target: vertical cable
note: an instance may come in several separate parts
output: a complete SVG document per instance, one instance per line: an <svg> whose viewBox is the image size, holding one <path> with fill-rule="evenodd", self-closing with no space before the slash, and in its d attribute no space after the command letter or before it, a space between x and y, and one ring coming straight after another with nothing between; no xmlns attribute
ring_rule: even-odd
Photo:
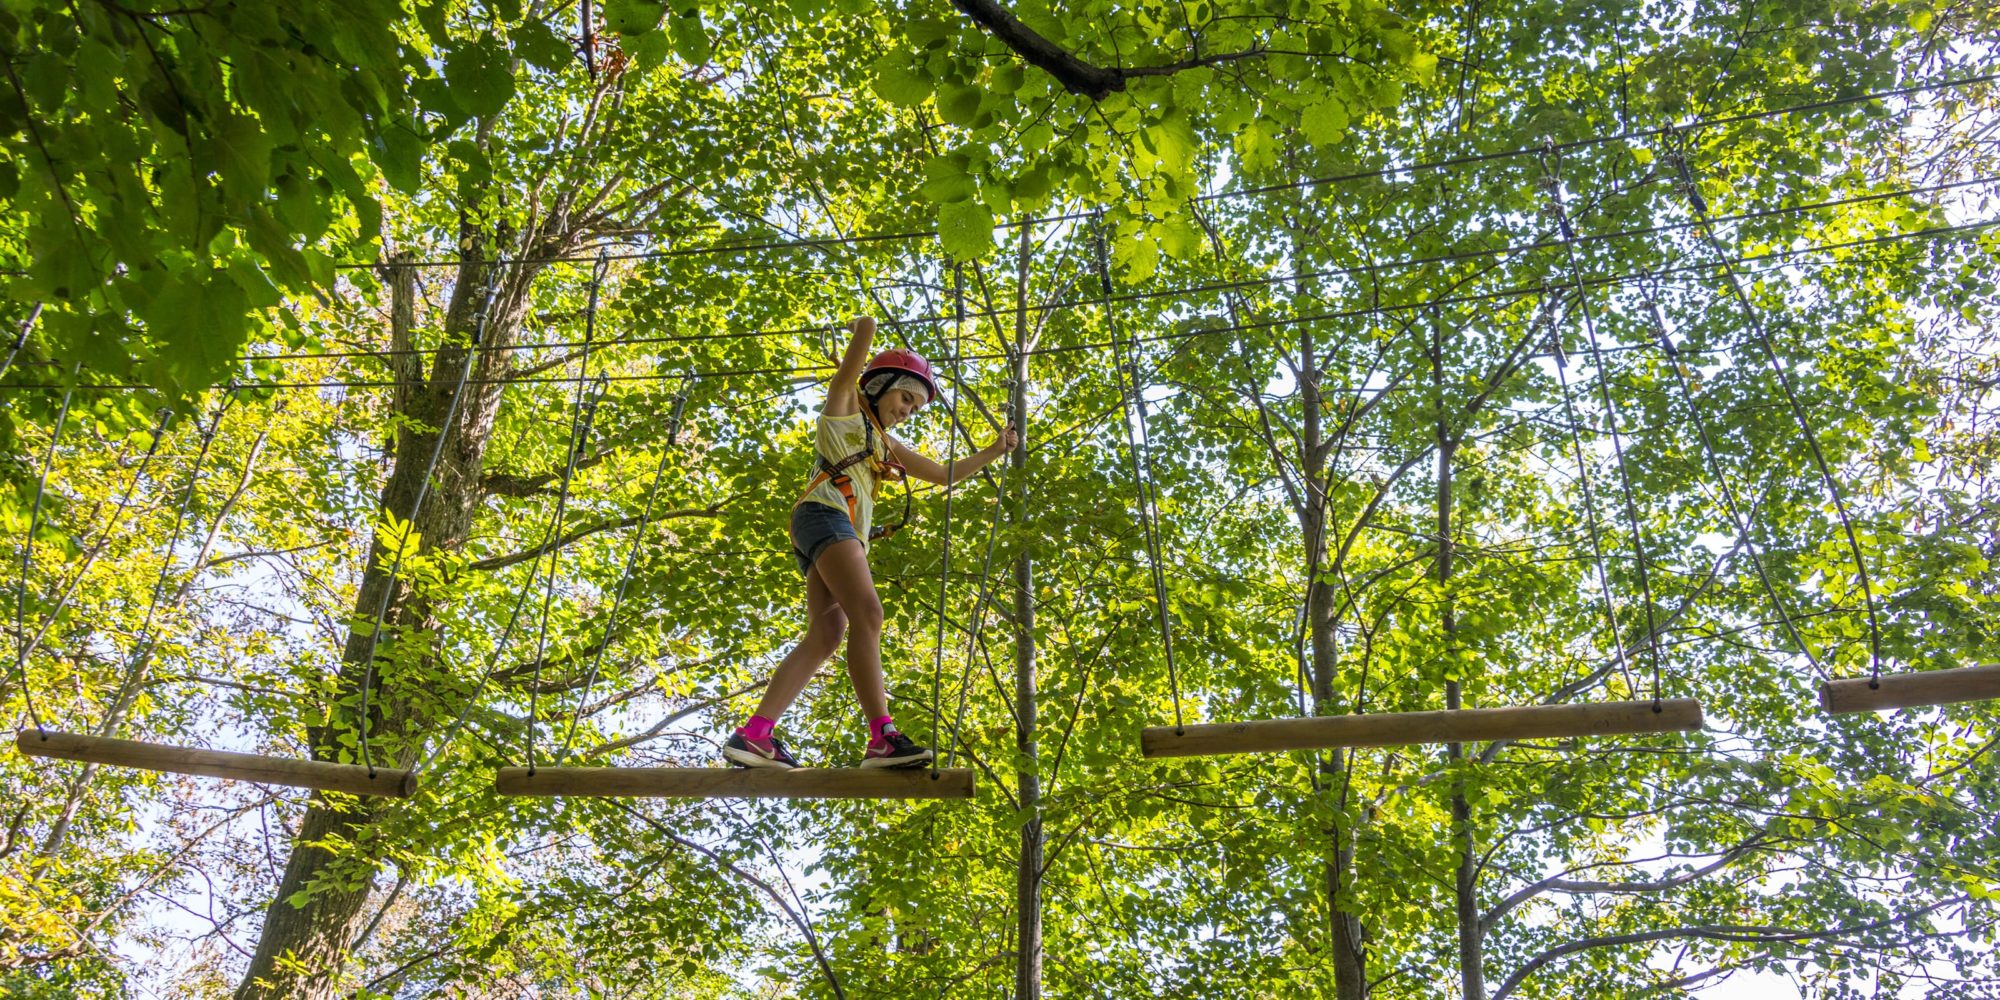
<svg viewBox="0 0 2000 1000"><path fill-rule="evenodd" d="M526 723L526 768L531 778L536 770L534 751L539 692L545 658L549 616L557 581L562 527L576 469L593 427L597 406L608 389L608 381L602 373L589 385L591 352L594 342L595 317L602 283L608 270L608 252L602 251L593 271L584 315L585 328L564 471L550 527L546 553L549 558L548 576L542 603ZM539 569L541 552L533 564Z"/></svg>
<svg viewBox="0 0 2000 1000"><path fill-rule="evenodd" d="M934 741L941 741L941 676L950 567L953 488L955 479L957 414L956 409L957 392L963 391L962 340L965 322L965 305L963 265L955 261L953 265L954 325L952 360L954 393L945 400L948 415L947 436L946 480L941 538L941 563L933 671L932 732ZM936 781L941 777L937 754L933 752L930 763L931 778Z"/></svg>
<svg viewBox="0 0 2000 1000"><path fill-rule="evenodd" d="M202 433L197 454L191 466L186 486L178 502L159 571L152 588L146 613L137 632L119 689L110 703L111 707L99 735L110 735L118 713L134 691L142 663L154 647L153 624L174 564L174 552L196 495L203 468L223 419L235 398L236 388L232 385L225 388L211 423ZM201 566L192 566L190 572L199 573Z"/></svg>
<svg viewBox="0 0 2000 1000"><path fill-rule="evenodd" d="M684 375L681 389L676 393L671 414L667 438L654 472L640 520L637 524L606 620L604 635L593 657L578 704L553 765L560 766L566 759L604 658L614 636L617 617L620 612L665 473L668 460L676 446L692 384L692 375Z"/></svg>
<svg viewBox="0 0 2000 1000"><path fill-rule="evenodd" d="M1566 372L1567 360L1560 320L1561 302L1556 300L1549 305L1550 312L1552 355L1556 365L1566 420L1569 427L1585 509L1587 530L1594 567L1605 605L1608 634L1607 651L1616 661L1629 689L1634 689L1624 653L1624 644L1618 621L1614 594L1608 579L1608 570L1602 544L1602 530L1598 519L1591 481L1590 467L1581 442L1580 423L1574 404L1573 394Z"/></svg>
<svg viewBox="0 0 2000 1000"><path fill-rule="evenodd" d="M506 264L504 255L487 266L494 269L486 293L475 317L471 339L443 421L437 429L437 438L405 523L405 533L415 534L415 525L446 444L455 429L463 395L483 346L490 315L498 296ZM372 779L375 775L369 744L369 700L374 681L375 657L389 603L394 592L407 545L399 544L375 612L364 658L364 671L358 720L360 756Z"/></svg>
<svg viewBox="0 0 2000 1000"><path fill-rule="evenodd" d="M25 705L31 722L38 732L45 733L45 728L35 706L27 666L26 600L29 587L35 533L39 525L39 517L60 434L65 425L81 365L81 360L71 368L71 383L65 390L51 434L38 479L29 521L22 547L22 569L18 584L15 627L17 638L16 666L23 692Z"/></svg>
<svg viewBox="0 0 2000 1000"><path fill-rule="evenodd" d="M1815 671L1824 676L1828 672L1811 649L1772 582L1750 534L1750 520L1744 516L1741 505L1726 475L1715 447L1707 422L1694 398L1693 389L1683 366L1680 353L1667 329L1664 317L1656 299L1650 279L1643 279L1639 286L1648 308L1650 321L1669 367L1673 372L1679 396L1690 420L1694 424L1707 464L1719 487L1724 508L1750 558L1754 570L1781 623Z"/></svg>
<svg viewBox="0 0 2000 1000"><path fill-rule="evenodd" d="M1680 178L1680 190L1689 203L1699 231L1715 253L1732 292L1741 307L1783 393L1834 507L1852 556L1868 615L1871 665L1870 689L1878 688L1881 669L1881 639L1878 613L1867 568L1844 498L1824 456L1815 431L1795 391L1759 313L1742 286L1729 254L1725 252L1714 228L1705 199L1701 196L1685 148L1685 140L1671 127L1666 133L1676 147L1668 152Z"/></svg>
<svg viewBox="0 0 2000 1000"><path fill-rule="evenodd" d="M1634 562L1645 615L1646 639L1652 666L1652 700L1655 713L1661 712L1661 660L1654 604L1651 592L1646 542L1634 499L1630 473L1623 449L1618 408L1611 394L1610 377L1595 329L1595 321L1588 302L1587 291L1575 255L1575 234L1564 203L1559 160L1553 154L1552 150L1543 154L1542 164L1547 177L1553 213L1560 228L1567 265L1576 288L1578 306L1597 377L1601 401L1606 411L1612 445L1620 480L1622 499L1634 546ZM1622 644L1612 653L1623 658Z"/></svg>
<svg viewBox="0 0 2000 1000"><path fill-rule="evenodd" d="M1125 421L1129 448L1140 505L1140 518L1147 548L1151 580L1155 593L1158 619L1173 701L1176 735L1183 735L1185 730L1161 556L1161 546L1157 529L1156 498L1149 484L1151 442L1146 431L1147 416L1137 359L1136 343L1121 341L1112 300L1113 295L1102 215L1096 217L1096 243L1098 271L1104 315L1113 349L1119 355L1113 366L1118 372L1121 397L1131 399L1136 422L1128 415ZM1141 435L1146 435L1146 443L1142 446Z"/></svg>

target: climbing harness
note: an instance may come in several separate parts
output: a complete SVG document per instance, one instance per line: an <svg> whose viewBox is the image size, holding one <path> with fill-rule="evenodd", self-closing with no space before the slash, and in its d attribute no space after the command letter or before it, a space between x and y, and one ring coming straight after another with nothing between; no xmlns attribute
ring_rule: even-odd
<svg viewBox="0 0 2000 1000"><path fill-rule="evenodd" d="M876 493L882 481L906 481L906 470L887 454L887 436L880 426L872 405L864 400L860 406L863 417L863 448L834 462L816 452L817 472L792 506L792 510L808 501L812 493L823 484L831 483L844 499L851 524L859 524L859 498L848 470L866 461L876 478ZM906 484L906 495L903 519L893 525L872 529L869 536L870 542L893 534L907 523L909 507Z"/></svg>

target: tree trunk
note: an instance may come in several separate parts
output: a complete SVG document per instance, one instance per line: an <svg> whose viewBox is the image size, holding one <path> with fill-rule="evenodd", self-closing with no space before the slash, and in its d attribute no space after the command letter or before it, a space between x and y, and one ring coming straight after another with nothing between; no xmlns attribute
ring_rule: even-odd
<svg viewBox="0 0 2000 1000"><path fill-rule="evenodd" d="M1337 697L1335 683L1339 655L1334 589L1320 580L1330 533L1325 471L1329 458L1322 450L1325 428L1320 416L1322 402L1315 359L1316 346L1309 327L1300 332L1298 369L1303 415L1301 468L1304 472L1304 532L1309 564L1306 605L1310 644L1312 711L1318 716L1352 710ZM1353 833L1336 823L1327 830L1329 841L1324 876L1337 1000L1364 1000L1368 995L1364 928L1359 915L1348 908L1342 897L1354 876L1355 850ZM1335 809L1345 810L1349 777L1344 754L1336 750L1318 759L1319 786L1340 796Z"/></svg>
<svg viewBox="0 0 2000 1000"><path fill-rule="evenodd" d="M1029 550L1023 547L1015 566L1016 673L1017 749L1024 765L1018 775L1019 806L1031 818L1021 827L1017 877L1017 959L1015 993L1016 1000L1040 1000L1043 960L1041 891L1044 861L1044 830L1039 814L1040 792L1038 771L1036 657L1034 618L1033 564ZM1030 512L1026 462L1028 431L1025 406L1027 379L1027 277L1030 260L1030 227L1022 226L1017 291L1016 345L1010 407L1021 441L1010 457L1016 486L1017 518L1025 519Z"/></svg>
<svg viewBox="0 0 2000 1000"><path fill-rule="evenodd" d="M1456 854L1454 893L1463 1000L1485 1000L1482 947L1476 886L1477 862L1469 802L1465 796L1462 770L1453 781L1450 803L1452 840ZM1436 505L1437 552L1435 563L1438 585L1444 594L1441 615L1442 645L1448 656L1455 651L1456 612L1448 590L1455 556L1452 530L1453 498L1452 466L1456 444L1444 418L1442 391L1442 330L1434 330L1431 356L1436 417L1437 482ZM1446 708L1454 711L1463 707L1461 683L1447 676L1445 683ZM1463 766L1466 757L1464 743L1447 744L1447 757L1455 769Z"/></svg>
<svg viewBox="0 0 2000 1000"><path fill-rule="evenodd" d="M1341 896L1353 877L1355 854L1353 835L1337 824L1328 830L1330 852L1324 867L1324 884L1329 914L1337 1000L1364 1000L1368 995L1363 926L1359 915L1347 908ZM1311 624L1311 652L1313 672L1313 710L1316 715L1331 714L1349 709L1334 697L1333 681L1337 658L1333 588L1314 581L1309 586L1308 608ZM1333 751L1320 758L1319 777L1323 788L1338 790L1344 800L1336 806L1343 809L1348 776L1343 751Z"/></svg>
<svg viewBox="0 0 2000 1000"><path fill-rule="evenodd" d="M475 261L461 266L446 321L447 341L459 344L439 350L427 383L398 387L397 398L404 402L393 467L381 495L380 510L408 519L423 486L439 433L449 434L414 526L425 550L456 550L465 543L476 508L481 465L504 387L496 377L507 363L501 350L516 335L535 269L523 265L495 275L491 266ZM317 1000L342 996L341 971L374 883L376 861L383 853L375 821L405 805L373 799L344 803L315 794L306 810L283 876L269 907L249 969L236 991L237 1000ZM406 768L415 760L434 719L417 719L378 669L373 676L367 719L357 718L371 647L367 625L393 584L374 659L383 664L400 631L428 634L437 626L429 607L388 575L394 558L380 536L372 542L344 650L335 721L307 732L315 759L337 760L340 735L364 726L374 762ZM451 426L446 426L474 332L482 334L481 348ZM339 854L315 845L333 838L359 847Z"/></svg>

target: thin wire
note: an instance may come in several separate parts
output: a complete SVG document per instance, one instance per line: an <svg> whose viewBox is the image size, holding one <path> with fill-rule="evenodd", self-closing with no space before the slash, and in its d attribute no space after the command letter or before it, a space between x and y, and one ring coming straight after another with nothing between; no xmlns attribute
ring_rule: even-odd
<svg viewBox="0 0 2000 1000"><path fill-rule="evenodd" d="M1608 649L1614 654L1623 649L1622 631L1618 623L1615 593L1611 587L1601 539L1601 531L1591 484L1590 468L1581 442L1580 425L1566 371L1567 357L1562 345L1562 331L1559 317L1560 303L1551 303L1551 335L1553 342L1553 355L1574 450L1585 508L1587 529L1593 563L1605 604L1608 633ZM1629 688L1633 687L1625 658L1620 657L1619 666Z"/></svg>
<svg viewBox="0 0 2000 1000"><path fill-rule="evenodd" d="M550 527L548 580L542 603L526 723L526 763L528 776L534 776L536 769L534 752L538 701L545 658L549 616L556 588L561 549L553 542L560 537L575 470L591 433L597 407L609 385L600 375L587 392L583 381L577 385L565 467ZM590 356L601 286L608 269L608 263L601 254L592 277L585 312L585 337L579 364L579 377L590 376ZM539 567L539 553L534 563Z"/></svg>
<svg viewBox="0 0 2000 1000"><path fill-rule="evenodd" d="M994 512L982 558L980 581L958 682L958 702L952 728L953 740L948 752L947 766L955 765L957 752L963 741L962 734L969 697L971 668L984 626L984 616L992 601L990 575L1000 524L1004 512L1011 467L1004 467L995 479L996 489ZM1017 414L1015 427L1019 427Z"/></svg>
<svg viewBox="0 0 2000 1000"><path fill-rule="evenodd" d="M25 346L34 327L44 308L43 304L38 302L32 309L29 315L21 324L17 334L4 360L0 360L0 376L4 376L5 372L11 367L19 353Z"/></svg>
<svg viewBox="0 0 2000 1000"><path fill-rule="evenodd" d="M524 584L516 588L516 597L507 621L477 685L451 726L419 765L413 771L420 772L426 770L444 751L469 717L497 669L500 658L509 648L527 598L539 573L541 551L529 562ZM544 550L552 547L559 536L558 526L552 516L545 531L541 545ZM575 431L574 425L571 432L573 438Z"/></svg>
<svg viewBox="0 0 2000 1000"><path fill-rule="evenodd" d="M1161 548L1156 524L1157 514L1155 498L1148 482L1151 465L1150 435L1146 430L1146 411L1135 342L1128 351L1122 351L1113 366L1118 372L1121 396L1125 393L1129 373L1130 396L1134 401L1137 423L1129 417L1124 420L1140 507L1140 518L1146 541L1151 579L1155 593L1164 654L1172 690L1176 735L1184 734L1185 730L1163 571L1161 567ZM1095 231L1098 275L1104 296L1104 317L1113 345L1120 344L1116 312L1111 302L1111 282L1103 222L1099 217ZM1139 437L1147 435L1143 453Z"/></svg>
<svg viewBox="0 0 2000 1000"><path fill-rule="evenodd" d="M472 381L471 373L483 346L491 311L497 298L507 259L503 256L491 264L494 274L476 318L471 339L443 421L437 429L437 438L409 514L404 522L406 535L415 532L415 525L445 447L455 428L466 385ZM362 761L372 779L375 775L369 744L369 699L374 680L375 658L389 603L394 592L407 545L399 544L374 615L364 660L364 672L357 723Z"/></svg>
<svg viewBox="0 0 2000 1000"><path fill-rule="evenodd" d="M646 528L650 522L661 483L664 479L668 460L676 446L685 408L692 386L690 378L675 397L665 445L662 449L647 495L641 517L637 524L606 620L605 631L587 673L581 696L553 766L561 766L568 755L605 655L613 639L617 619L636 563Z"/></svg>
<svg viewBox="0 0 2000 1000"><path fill-rule="evenodd" d="M1648 269L1584 279L1587 287L1618 286L1637 280L1717 270L1730 263L1745 264L1922 239L1974 235L2000 226L2000 217L1960 225L1936 227L1734 257L1728 260ZM1161 343L1323 321L1381 316L1448 305L1478 304L1544 293L1543 282L1490 292L1322 312L1133 338L1137 344ZM638 337L606 342L605 346L636 346L696 340L741 339L813 333L823 328L811 327L718 334ZM241 389L281 389L386 388L402 384L396 380L349 379L345 380L237 382ZM733 377L818 375L833 367L824 363L805 366L727 369L693 372L694 377L713 380ZM1802 212L1909 194L1934 193L1940 189L2000 181L2000 176L1794 207L1781 212ZM1428 263L1449 263L1516 250L1547 249L1561 244L1557 241L1374 265L1379 270ZM574 376L506 376L471 380L473 384L571 384ZM1042 347L1027 353L1032 357L1099 351L1118 345L1108 341ZM1367 267L1341 271L1303 272L1234 285L1267 284L1306 278L1366 273ZM1103 297L1047 303L1026 307L1032 312L1102 307ZM385 352L330 352L326 354L262 355L250 359L299 360L381 355ZM1208 291L1229 291L1225 286L1203 286L1191 289L1115 296L1112 301L1126 301ZM147 390L155 387L142 383L93 383L74 386L83 390ZM1622 231L1617 236L1638 236L1696 227L1697 222ZM576 340L512 345L498 350L580 347ZM64 388L62 383L0 383L0 389L42 390ZM1005 353L976 353L938 361L988 361L1009 359ZM612 382L661 380L669 376L658 374L605 376ZM943 319L937 317L885 322L878 325L890 327ZM971 311L967 319L991 318L999 313ZM1747 216L1716 217L1712 222L1743 221ZM1579 242L1592 242L1603 237L1587 234ZM438 349L422 348L410 352L427 353ZM1750 213L1761 218L1778 212ZM1832 266L1842 261L1826 261L1818 266Z"/></svg>
<svg viewBox="0 0 2000 1000"><path fill-rule="evenodd" d="M413 773L420 774L428 770L436 760L445 751L477 705L492 676L496 672L500 658L509 648L527 598L533 589L532 585L539 569L539 557L528 564L527 578L516 590L516 597L507 621L477 685L454 721L421 762L411 769Z"/></svg>
<svg viewBox="0 0 2000 1000"><path fill-rule="evenodd" d="M1595 329L1595 321L1586 290L1577 284L1578 307L1597 376L1601 400L1606 412L1622 496L1634 547L1634 563L1645 615L1647 641L1653 670L1652 687L1653 710L1657 714L1663 711L1661 700L1661 662L1653 598L1651 592L1647 545L1635 502L1630 473L1623 449L1618 408L1610 390L1610 377ZM1542 162L1549 181L1548 189L1556 219L1565 236L1566 258L1573 280L1582 276L1575 255L1572 227L1564 200L1558 154L1553 152Z"/></svg>
<svg viewBox="0 0 2000 1000"><path fill-rule="evenodd" d="M1833 503L1852 555L1868 616L1871 664L1870 689L1878 688L1881 669L1881 632L1876 603L1866 564L1842 493L1830 470L1818 441L1818 437L1794 389L1759 313L1743 288L1714 229L1705 200L1699 192L1684 142L1677 137L1671 157L1680 177L1681 191L1701 225L1698 231L1716 254L1725 277L1771 367L1775 378L1795 418L1822 480Z"/></svg>
<svg viewBox="0 0 2000 1000"><path fill-rule="evenodd" d="M934 740L941 738L941 679L950 568L952 514L955 473L958 418L956 409L957 391L947 399L947 453L941 536L941 563L933 664L932 731ZM955 305L953 356L962 355L962 341L965 323L965 303L963 269L961 264L953 262L953 286ZM937 755L932 753L930 771L933 781L941 778ZM955 368L953 383L961 388L965 385L961 365ZM954 752L958 734L954 733L950 752Z"/></svg>
<svg viewBox="0 0 2000 1000"><path fill-rule="evenodd" d="M1109 301L1127 303L1163 299L1182 300L1198 295L1299 282L1376 275L1383 271L1523 254L1561 247L1563 238L1537 239L1532 242L1349 267L1290 273L1150 291L1137 291L1115 294ZM1984 176L1963 180L1841 198L1795 206L1781 206L1714 218L1713 223L1750 221L1909 196L1927 195L2000 181L2000 176ZM629 346L771 338L825 333L842 329L836 326L813 326L634 337L608 342L606 346ZM410 348L384 351L362 350L242 356L238 361L283 361L354 358L385 358L428 353L445 348ZM1573 242L1586 244L1695 229L1700 222L1675 222L1580 236ZM1058 312L1102 306L1104 297L1085 297L1069 300L1051 300L1026 307L1031 313ZM884 329L933 326L952 317L934 314L878 323ZM544 341L510 345L499 350L567 349L581 346L579 341ZM967 312L968 320L996 319L1002 314L993 310ZM1811 250L1807 249L1738 258L1743 262ZM1819 249L1838 249L1871 241L1833 244ZM0 389L40 387L32 385L0 385ZM1439 305L1440 299L1422 305Z"/></svg>
<svg viewBox="0 0 2000 1000"><path fill-rule="evenodd" d="M1649 312L1649 318L1669 368L1673 372L1679 396L1696 430L1705 458L1721 492L1724 507L1746 550L1762 587L1791 638L1818 674L1828 674L1798 628L1768 575L1740 506L1713 443L1707 420L1695 400L1690 382L1650 284L1641 282L1640 288Z"/></svg>
<svg viewBox="0 0 2000 1000"><path fill-rule="evenodd" d="M1932 91L1969 86L2000 80L2000 72L1869 93L1674 125L1621 132L1555 144L1553 150L1563 152L1598 145L1671 135L1676 131L1694 131L1892 98L1913 96ZM1302 188L1319 185L1397 176L1538 154L1549 150L1551 146L1545 144L1489 153L1475 154L1371 171L1358 172L1230 191L1201 197L1201 202Z"/></svg>
<svg viewBox="0 0 2000 1000"><path fill-rule="evenodd" d="M101 544L118 526L118 519L129 509L132 497L142 481L163 440L165 427L175 413L171 408L163 407L156 411L155 422L149 435L149 444L136 466L133 475L120 492L109 519L101 525L88 530L85 535L92 545ZM90 562L86 559L85 566L58 587L54 604L45 612L42 623L27 641L25 656L32 656L48 633L58 622L85 576ZM119 454L121 461L125 451L121 448Z"/></svg>
<svg viewBox="0 0 2000 1000"><path fill-rule="evenodd" d="M1307 549L1307 570L1297 618L1294 645L1295 670L1294 679L1296 716L1307 717L1307 688L1308 684L1307 631L1313 590L1323 556L1325 512L1322 504L1321 527L1316 531L1307 531L1303 542ZM1256 404L1262 414L1261 389L1257 386L1258 371L1251 365L1248 344L1239 342L1237 354L1246 375L1246 392L1257 395ZM1239 297L1231 293L1225 299L1231 325L1241 325ZM1309 479L1301 469L1300 479L1306 494L1298 498L1303 504L1313 495L1319 493L1318 483ZM1282 479L1286 474L1284 458L1273 449L1274 469ZM1357 691L1355 705L1358 712L1365 699L1365 691ZM1307 508L1301 507L1301 527L1308 527L1303 515Z"/></svg>
<svg viewBox="0 0 2000 1000"><path fill-rule="evenodd" d="M2000 79L2000 72L1941 81L1687 123L1627 131L1561 143L1554 148L1563 151L1724 126L1980 84ZM1446 169L1535 154L1549 148L1544 145L1430 161L1214 193L1193 199L1203 203L1311 187ZM937 237L935 229L800 239L598 255L605 259L623 261L741 253L769 250L817 249L867 243L925 240ZM460 257L433 260L386 263L348 262L336 266L345 269L396 267L431 268L456 267L468 262ZM1099 213L1083 211L1000 223L995 228L1007 229L1089 219ZM560 255L516 260L521 264L538 265L587 262L599 258L577 255Z"/></svg>
<svg viewBox="0 0 2000 1000"><path fill-rule="evenodd" d="M27 650L26 605L30 579L35 534L39 526L39 518L49 476L52 471L57 445L64 426L75 388L74 379L82 367L79 360L71 371L72 384L64 393L38 479L22 550L22 569L18 587L15 627L17 642L16 666L30 720L38 732L45 735L46 731L34 703L32 686L27 669Z"/></svg>
<svg viewBox="0 0 2000 1000"><path fill-rule="evenodd" d="M1682 274L1714 271L1728 264L1756 263L1861 247L1884 246L1913 240L1977 235L2000 226L2000 217L1952 226L1942 226L1740 256L1728 260L1654 268L1584 279L1585 287L1602 288ZM1305 314L1130 338L1137 344L1159 344L1316 322L1383 316L1450 305L1475 305L1546 293L1545 281L1489 292ZM815 365L601 376L612 382L660 381L681 375L701 379L771 376L816 377L822 382L831 365L820 363ZM403 383L393 380L350 380L236 382L237 389L343 389L392 388ZM575 376L509 376L469 380L475 385L566 385L578 381ZM1110 340L1046 346L1026 353L1030 358L1100 351L1119 346ZM156 388L144 383L92 383L73 386L83 391L136 391ZM1007 353L976 353L938 362L1009 360ZM0 389L66 389L63 383L4 383ZM610 342L605 346L634 346L654 342L649 337ZM1101 298L1063 305L1067 309L1102 305ZM1848 261L1834 260L1786 266L1835 266ZM1367 389L1325 389L1361 393ZM575 346L549 342L544 347Z"/></svg>
<svg viewBox="0 0 2000 1000"><path fill-rule="evenodd" d="M549 570L541 610L526 728L526 759L528 774L532 777L535 771L534 749L538 698L545 659L549 617L557 582L560 546L551 545L548 552ZM605 386L600 378L587 398L579 395L578 409L572 424L570 455L561 486L551 527L552 538L559 537L578 457L591 434L597 406L604 394ZM539 569L540 555L535 561Z"/></svg>
<svg viewBox="0 0 2000 1000"><path fill-rule="evenodd" d="M225 389L212 421L202 434L197 455L191 466L186 486L177 507L159 573L153 586L148 606L127 664L121 687L111 703L114 714L135 688L139 672L139 666L154 647L153 621L165 591L166 583L174 564L174 552L180 540L180 533L198 490L202 470L224 417L235 399L235 389L231 387ZM100 735L109 735L114 720L108 716ZM191 568L197 573L199 566Z"/></svg>

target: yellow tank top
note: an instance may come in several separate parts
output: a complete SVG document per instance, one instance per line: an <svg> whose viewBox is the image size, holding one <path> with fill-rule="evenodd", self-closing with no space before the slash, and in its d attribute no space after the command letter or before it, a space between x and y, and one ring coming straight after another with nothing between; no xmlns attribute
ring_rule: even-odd
<svg viewBox="0 0 2000 1000"><path fill-rule="evenodd" d="M868 418L860 412L844 416L829 416L823 413L817 419L815 430L815 453L828 464L838 464L843 458L862 451L865 441L864 428ZM856 498L854 528L865 548L872 523L874 503L881 483L872 463L864 460L848 467L844 473L851 478ZM805 496L804 500L821 503L847 514L847 500L836 485L829 481L813 487ZM872 435L877 459L886 463L892 457L886 434L877 432ZM816 460L808 474L808 481L818 478L823 466Z"/></svg>

